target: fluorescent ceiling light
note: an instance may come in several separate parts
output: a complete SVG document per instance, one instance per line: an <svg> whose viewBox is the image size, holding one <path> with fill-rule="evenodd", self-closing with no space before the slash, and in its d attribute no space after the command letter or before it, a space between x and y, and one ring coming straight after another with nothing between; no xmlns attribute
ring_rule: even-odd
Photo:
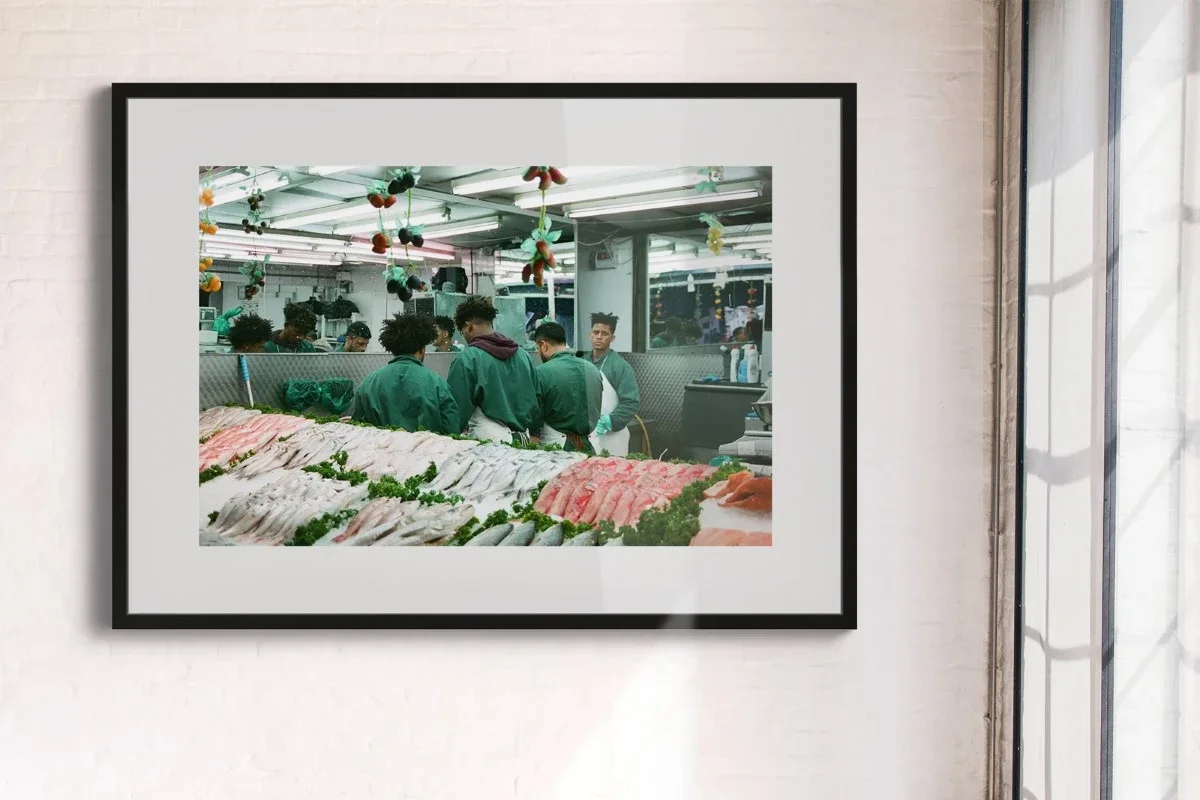
<svg viewBox="0 0 1200 800"><path fill-rule="evenodd" d="M333 221L340 221L371 217L376 218L380 210L373 207L363 198L356 198L335 206L273 218L272 223L277 226L298 226ZM423 224L417 221L419 215L433 221L441 220L444 209L440 207L430 209L420 209L413 219L413 224ZM404 212L398 211L398 204L383 212L389 216L394 217ZM364 223L360 223L354 227L361 227ZM339 231L345 234L349 231Z"/></svg>
<svg viewBox="0 0 1200 800"><path fill-rule="evenodd" d="M353 168L353 166L312 166L308 168L308 172L314 175L325 176L345 171Z"/></svg>
<svg viewBox="0 0 1200 800"><path fill-rule="evenodd" d="M610 182L583 186L576 188L569 185L548 190L545 194L545 204L555 206L568 203L609 198L617 198L641 193L692 186L704 180L705 176L689 170ZM541 191L519 195L513 203L520 208L533 208L540 207L542 203Z"/></svg>
<svg viewBox="0 0 1200 800"><path fill-rule="evenodd" d="M321 209L310 212L304 212L272 218L272 223L277 226L284 225L297 226L374 214L377 210L362 198L358 198L334 207Z"/></svg>
<svg viewBox="0 0 1200 800"><path fill-rule="evenodd" d="M698 194L693 191L684 190L621 200L603 201L568 207L566 211L569 217L576 218L625 213L662 208L712 204L760 197L762 193L762 184L757 182L724 185L724 190L713 193Z"/></svg>
<svg viewBox="0 0 1200 800"><path fill-rule="evenodd" d="M252 191L270 192L289 183L287 175L275 174L266 176L255 186L249 185L215 195L213 207L242 200L248 197Z"/></svg>
<svg viewBox="0 0 1200 800"><path fill-rule="evenodd" d="M253 233L249 234L239 229L220 228L214 238L232 241L241 244L249 244L257 242L280 242L295 245L341 245L347 243L346 240L303 235L292 235L269 231L261 235Z"/></svg>
<svg viewBox="0 0 1200 800"><path fill-rule="evenodd" d="M424 239L429 240L473 233L490 231L498 229L500 224L498 216L483 219L467 221L459 224L442 225L426 229L422 234Z"/></svg>
<svg viewBox="0 0 1200 800"><path fill-rule="evenodd" d="M769 264L769 260L757 260L739 257L711 256L695 258L682 258L674 257L666 259L652 258L649 263L650 271L658 273L676 271L698 271L714 269L737 267L764 266Z"/></svg>
<svg viewBox="0 0 1200 800"><path fill-rule="evenodd" d="M463 195L478 194L530 185L522 178L528 167L516 167L496 170L452 181L451 186L454 194ZM584 177L590 175L630 170L629 167L595 166L559 167L567 179Z"/></svg>
<svg viewBox="0 0 1200 800"><path fill-rule="evenodd" d="M767 243L771 242L773 237L770 233L758 235L742 235L722 236L724 242L732 244L744 244Z"/></svg>
<svg viewBox="0 0 1200 800"><path fill-rule="evenodd" d="M333 259L332 254L294 254L269 251L265 252L254 252L223 249L224 257L233 260L261 260L266 257L270 257L267 268L270 269L270 265L278 263L286 263L308 265L324 265L333 266L341 262Z"/></svg>
<svg viewBox="0 0 1200 800"><path fill-rule="evenodd" d="M377 231L379 226L378 218L369 222L353 223L334 227L334 233L347 235ZM414 214L407 222L413 225L422 225L440 222L444 217L442 209L427 212ZM402 212L397 212L393 209L389 209L384 215L384 227L388 230L396 230L405 224L406 220ZM372 208L372 212L377 211ZM423 235L428 237L427 233Z"/></svg>
<svg viewBox="0 0 1200 800"><path fill-rule="evenodd" d="M218 189L238 182L249 178L249 174L245 171L240 169L234 169L220 174L215 177L208 177L202 178L200 182L202 186L207 185L214 189Z"/></svg>

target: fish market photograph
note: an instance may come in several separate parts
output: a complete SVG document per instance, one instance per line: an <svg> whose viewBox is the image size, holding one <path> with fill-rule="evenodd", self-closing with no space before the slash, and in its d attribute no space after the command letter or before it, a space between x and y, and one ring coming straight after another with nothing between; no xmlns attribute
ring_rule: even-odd
<svg viewBox="0 0 1200 800"><path fill-rule="evenodd" d="M198 168L199 545L207 546L432 546L455 547L772 546L772 168L751 166L230 166Z"/></svg>

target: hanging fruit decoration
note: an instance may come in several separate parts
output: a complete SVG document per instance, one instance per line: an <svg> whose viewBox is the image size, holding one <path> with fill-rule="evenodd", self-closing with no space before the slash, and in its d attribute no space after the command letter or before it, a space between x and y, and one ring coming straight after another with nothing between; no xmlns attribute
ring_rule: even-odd
<svg viewBox="0 0 1200 800"><path fill-rule="evenodd" d="M723 237L725 229L716 216L708 213L699 215L699 220L708 226L708 231L706 245L709 250L715 255L719 255L724 245Z"/></svg>
<svg viewBox="0 0 1200 800"><path fill-rule="evenodd" d="M220 291L222 286L222 282L220 277L214 273L206 272L199 273L199 285L201 290L210 293Z"/></svg>
<svg viewBox="0 0 1200 800"><path fill-rule="evenodd" d="M723 316L721 293L721 288L714 284L714 315L716 319L720 320Z"/></svg>
<svg viewBox="0 0 1200 800"><path fill-rule="evenodd" d="M756 304L756 299L758 292L757 288L752 282L748 288L747 292L748 296L747 304L748 308L753 309Z"/></svg>
<svg viewBox="0 0 1200 800"><path fill-rule="evenodd" d="M660 287L655 293L655 321L661 321L662 317L662 291Z"/></svg>
<svg viewBox="0 0 1200 800"><path fill-rule="evenodd" d="M557 167L547 166L529 166L522 178L527 182L537 180L541 196L541 206L538 226L522 244L520 249L527 257L527 262L522 271L522 281L528 283L531 278L536 286L540 287L544 286L544 269L556 269L556 260L551 246L561 238L562 231L551 231L551 225L546 216L546 192L552 184L565 185L568 179Z"/></svg>
<svg viewBox="0 0 1200 800"><path fill-rule="evenodd" d="M255 182L251 187L247 200L249 211L249 215L241 220L244 233L255 233L262 236L268 226L263 217L263 208L266 198Z"/></svg>
<svg viewBox="0 0 1200 800"><path fill-rule="evenodd" d="M213 261L212 257L206 256L202 253L199 260L199 271L204 272L213 266Z"/></svg>
<svg viewBox="0 0 1200 800"><path fill-rule="evenodd" d="M251 300L265 284L265 268L271 256L267 255L260 260L245 261L238 270L246 279L246 286L244 290L244 300Z"/></svg>

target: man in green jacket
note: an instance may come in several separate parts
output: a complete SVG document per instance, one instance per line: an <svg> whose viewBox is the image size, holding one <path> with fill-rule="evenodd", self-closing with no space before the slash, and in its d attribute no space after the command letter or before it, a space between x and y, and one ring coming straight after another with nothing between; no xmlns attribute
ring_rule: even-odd
<svg viewBox="0 0 1200 800"><path fill-rule="evenodd" d="M356 392L351 419L378 425L400 427L412 432L421 428L440 434L454 434L460 431L458 409L446 381L423 364L426 348L435 338L434 322L426 316L398 313L385 322L378 341L396 357L389 363L366 376Z"/></svg>
<svg viewBox="0 0 1200 800"><path fill-rule="evenodd" d="M536 369L538 381L538 398L543 419L542 444L561 444L566 451L595 453L589 438L601 415L602 379L599 371L587 360L578 357L567 349L565 330L559 323L547 322L537 328L533 336L542 362Z"/></svg>
<svg viewBox="0 0 1200 800"><path fill-rule="evenodd" d="M455 325L469 345L451 363L447 381L458 408L459 430L476 439L498 441L527 441L530 435L540 432L542 421L536 394L535 366L530 355L519 347L516 342L492 329L497 311L488 299L481 297L473 297L460 304L455 313Z"/></svg>
<svg viewBox="0 0 1200 800"><path fill-rule="evenodd" d="M365 352L371 336L371 332L368 326L359 320L348 325L345 335L344 343L334 348L334 352L351 352L360 353Z"/></svg>
<svg viewBox="0 0 1200 800"><path fill-rule="evenodd" d="M601 443L601 447L615 455L628 455L628 426L640 408L640 394L632 369L622 356L612 349L618 318L613 314L596 313L591 316L592 325L590 334L592 349L585 357L599 369L616 394L616 405L610 409L606 408L599 420L595 432Z"/></svg>
<svg viewBox="0 0 1200 800"><path fill-rule="evenodd" d="M288 304L284 309L285 326L282 330L273 332L263 351L269 353L315 353L317 348L306 337L316 328L316 318L312 311L300 304Z"/></svg>

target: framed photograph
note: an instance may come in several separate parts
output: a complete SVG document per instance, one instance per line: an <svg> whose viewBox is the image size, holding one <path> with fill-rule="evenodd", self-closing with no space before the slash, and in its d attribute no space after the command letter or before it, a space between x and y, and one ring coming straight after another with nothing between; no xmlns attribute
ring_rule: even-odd
<svg viewBox="0 0 1200 800"><path fill-rule="evenodd" d="M113 86L114 388L114 628L854 628L856 624L855 87L851 84L678 85L120 84Z"/></svg>

